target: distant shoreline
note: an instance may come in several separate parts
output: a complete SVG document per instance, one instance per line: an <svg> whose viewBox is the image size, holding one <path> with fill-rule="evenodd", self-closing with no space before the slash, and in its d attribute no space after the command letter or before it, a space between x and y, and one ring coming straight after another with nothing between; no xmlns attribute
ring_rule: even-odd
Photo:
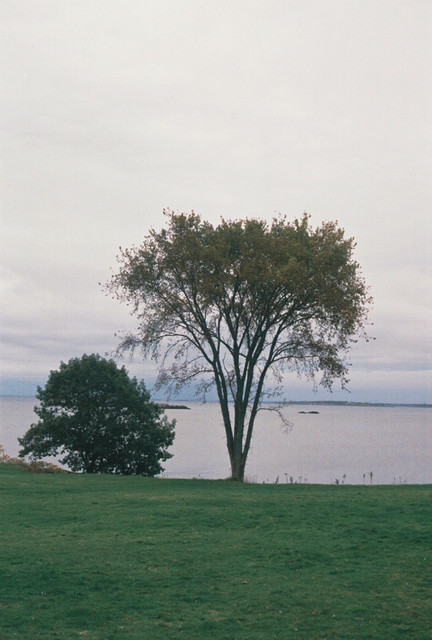
<svg viewBox="0 0 432 640"><path fill-rule="evenodd" d="M424 403L394 403L372 402L340 401L330 401L326 400L320 401L313 400L307 401L301 401L287 400L280 403L287 406L294 405L305 406L303 405L326 406L369 407L382 407L389 408L393 407L422 408L432 408L432 404ZM184 404L174 404L164 401L155 399L154 402L165 409L177 409L190 410L190 408ZM25 399L31 398L36 399L35 396L27 395L0 394L0 398L20 398ZM278 404L277 402L267 402L263 404L273 405ZM186 400L183 402L198 402L195 400ZM207 402L209 403L213 402L217 404L217 400L211 400Z"/></svg>
<svg viewBox="0 0 432 640"><path fill-rule="evenodd" d="M159 401L155 400L154 402L162 408L165 409L186 410L190 410L190 407L187 406L182 404L173 404Z"/></svg>
<svg viewBox="0 0 432 640"><path fill-rule="evenodd" d="M388 408L395 407L422 408L432 408L432 404L420 403L392 403L370 402L341 401L340 401L288 401L284 404L291 405L307 405L330 406L344 406L351 407L355 406L364 407L384 407Z"/></svg>

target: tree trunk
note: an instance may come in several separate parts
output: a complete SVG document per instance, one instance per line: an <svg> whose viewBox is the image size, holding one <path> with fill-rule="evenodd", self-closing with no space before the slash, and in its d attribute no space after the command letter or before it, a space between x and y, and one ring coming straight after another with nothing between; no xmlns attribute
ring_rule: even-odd
<svg viewBox="0 0 432 640"><path fill-rule="evenodd" d="M231 466L231 479L237 481L243 482L246 463L246 459L244 455L243 446L243 425L239 425L238 422L235 426L234 443L233 454L230 458Z"/></svg>
<svg viewBox="0 0 432 640"><path fill-rule="evenodd" d="M237 460L235 456L234 459L231 459L231 480L236 481L243 482L244 478L245 466L245 461L244 463L240 454L240 460Z"/></svg>
<svg viewBox="0 0 432 640"><path fill-rule="evenodd" d="M231 480L236 481L243 482L249 445L246 438L246 448L243 441L245 425L245 409L241 413L235 406L234 413L234 425L232 422L227 401L223 398L219 397L225 429L227 441L227 446L230 460L231 472Z"/></svg>
<svg viewBox="0 0 432 640"><path fill-rule="evenodd" d="M248 454L249 453L250 441L252 433L254 420L250 420L248 425L246 438L244 438L245 426L245 411L243 411L241 416L236 417L234 428L234 433L230 441L230 446L228 446L231 468L231 480L236 481L243 482Z"/></svg>

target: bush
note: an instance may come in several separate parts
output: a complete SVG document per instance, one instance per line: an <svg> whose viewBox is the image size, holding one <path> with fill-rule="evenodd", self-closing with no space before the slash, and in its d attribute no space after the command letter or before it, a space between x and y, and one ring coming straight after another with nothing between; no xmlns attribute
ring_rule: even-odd
<svg viewBox="0 0 432 640"><path fill-rule="evenodd" d="M44 388L38 387L37 394L40 404L33 409L39 418L19 441L22 448L19 453L20 457L30 455L32 462L47 456L63 456L59 462L66 465L73 471L82 471L88 473L110 473L114 474L154 476L163 471L160 462L172 457L166 449L173 443L175 421L168 421L161 407L150 401L150 395L143 382L129 377L125 368L118 368L114 361L105 359L96 354L84 355L80 358L75 358L66 363L61 363L58 371L52 371Z"/></svg>

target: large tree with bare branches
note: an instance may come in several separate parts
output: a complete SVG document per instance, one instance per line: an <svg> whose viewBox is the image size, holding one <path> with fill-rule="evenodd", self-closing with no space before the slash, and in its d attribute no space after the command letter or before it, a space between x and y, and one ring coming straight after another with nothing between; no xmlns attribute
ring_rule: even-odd
<svg viewBox="0 0 432 640"><path fill-rule="evenodd" d="M285 371L291 369L312 379L329 389L337 378L346 386L348 367L346 356L353 341L363 335L370 299L357 262L353 259L354 239L345 237L337 223L327 222L315 229L311 227L307 215L292 222L281 216L268 223L260 219L223 220L215 227L195 213L182 214L166 211L167 225L159 231L152 229L141 245L120 251L118 271L107 286L118 299L130 304L139 321L136 333L124 335L119 350L139 348L159 362L158 386L168 386L175 391L185 384L196 381L198 391L204 394L211 386L215 386L222 413L233 480L243 480L257 413L270 392L280 382Z"/></svg>

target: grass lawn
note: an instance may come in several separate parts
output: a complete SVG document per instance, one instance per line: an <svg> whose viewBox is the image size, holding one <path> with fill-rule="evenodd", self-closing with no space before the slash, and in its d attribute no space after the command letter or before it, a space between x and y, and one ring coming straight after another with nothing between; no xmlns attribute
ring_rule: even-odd
<svg viewBox="0 0 432 640"><path fill-rule="evenodd" d="M152 479L132 477L32 474L14 465L0 463L0 639L122 639L253 640L334 638L341 639L432 639L432 486L375 486L257 485L216 481Z"/></svg>

